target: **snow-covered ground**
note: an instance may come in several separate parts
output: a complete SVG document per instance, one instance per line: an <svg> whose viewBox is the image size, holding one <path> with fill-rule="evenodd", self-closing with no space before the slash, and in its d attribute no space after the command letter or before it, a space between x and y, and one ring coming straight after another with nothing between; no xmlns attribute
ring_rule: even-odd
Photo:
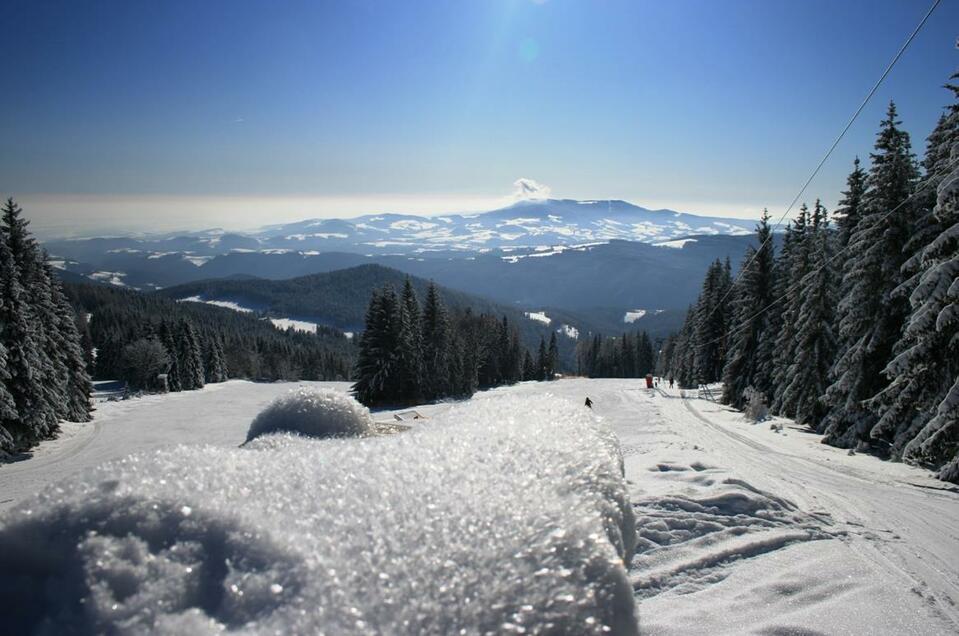
<svg viewBox="0 0 959 636"><path fill-rule="evenodd" d="M783 420L783 433L773 431L768 424L750 424L725 407L676 390L649 391L634 380L571 380L548 383L527 383L478 394L465 407L445 403L416 407L428 419L411 421L413 435L446 422L454 432L457 420L495 419L490 428L501 436L557 414L544 416L552 402L593 400L593 411L619 436L630 497L638 522L639 542L629 573L643 634L953 634L959 632L959 493L922 470L822 445L817 437ZM213 445L211 464L242 467L243 452L232 450L244 441L250 421L268 402L294 384L255 384L233 381L197 392L102 404L92 425L66 425L63 438L43 444L32 459L0 467L0 509L11 507L42 487L60 479L78 482L78 472L137 451L164 450L171 472L179 460L208 461L199 449L170 450L177 443ZM477 532L473 557L456 568L490 567L484 531L464 527L463 533ZM437 606L435 612L465 612L460 599ZM427 480L434 457L409 472ZM255 578L258 565L252 562L234 567ZM346 455L323 451L324 462L346 461ZM516 555L494 554L507 568ZM472 508L465 506L445 512L463 516ZM253 545L261 556L275 546ZM279 593L303 583L295 577ZM312 471L313 463L297 460L296 465ZM375 419L392 419L390 412L379 412ZM323 532L311 524L302 533ZM346 390L346 384L322 383Z"/></svg>

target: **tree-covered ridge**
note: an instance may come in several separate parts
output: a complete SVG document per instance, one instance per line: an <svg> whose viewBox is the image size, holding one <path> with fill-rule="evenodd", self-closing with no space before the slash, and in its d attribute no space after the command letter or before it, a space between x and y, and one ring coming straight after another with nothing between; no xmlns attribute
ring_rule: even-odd
<svg viewBox="0 0 959 636"><path fill-rule="evenodd" d="M138 387L153 389L157 373L167 373L169 390L197 389L204 383L229 378L264 380L290 379L344 380L349 378L355 347L340 331L319 326L316 334L277 329L269 322L248 314L198 303L181 303L153 294L146 294L103 285L65 284L65 290L81 315L88 351L96 351L93 373L97 379L123 379ZM146 361L156 373L143 370Z"/></svg>
<svg viewBox="0 0 959 636"><path fill-rule="evenodd" d="M369 406L411 404L447 398L467 398L479 389L515 383L521 380L552 380L555 375L559 356L556 335L552 333L548 344L541 338L536 359L521 343L518 329L506 317L474 312L469 306L461 310L448 308L437 285L429 284L422 306L411 278L406 278L400 295L388 284L372 292L368 305L364 331L358 336L359 346L353 391L359 401Z"/></svg>
<svg viewBox="0 0 959 636"><path fill-rule="evenodd" d="M787 231L779 255L774 255L766 217L757 228L758 248L751 248L725 302L716 304L716 290L726 285L711 267L697 305L690 310L682 330L667 341L664 370L687 387L724 380L723 402L742 408L747 392L760 391L775 414L790 417L824 435L824 443L865 450L938 470L941 478L959 483L959 101L949 106L928 138L924 159L917 163L893 103L882 122L867 171L856 161L836 213L835 230L819 201L811 211L805 206ZM725 348L722 372L699 361L717 348ZM959 86L946 86L959 98Z"/></svg>
<svg viewBox="0 0 959 636"><path fill-rule="evenodd" d="M92 408L90 402L91 385L75 315L60 284L46 260L46 254L40 249L27 228L29 222L22 217L22 210L11 198L3 206L0 228L0 456L28 449L39 441L56 436L61 420L88 421Z"/></svg>
<svg viewBox="0 0 959 636"><path fill-rule="evenodd" d="M285 280L250 279L206 281L163 289L158 294L173 300L197 295L205 299L232 300L273 317L289 317L313 320L351 331L359 331L365 323L368 304L372 294L388 285L399 291L409 281L418 298L426 298L431 282L381 265L370 264ZM505 316L518 331L521 343L527 348L534 349L541 338L549 341L550 334L559 328L565 314L556 313L556 324L547 325L527 318L522 311L486 298L437 285L447 309L457 313L470 309L474 314ZM557 345L562 366L571 368L574 363L575 340L560 336Z"/></svg>

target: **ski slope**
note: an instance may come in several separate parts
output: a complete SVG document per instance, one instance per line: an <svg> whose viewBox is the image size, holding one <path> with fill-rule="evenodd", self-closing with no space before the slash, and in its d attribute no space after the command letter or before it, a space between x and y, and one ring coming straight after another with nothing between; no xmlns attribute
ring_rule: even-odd
<svg viewBox="0 0 959 636"><path fill-rule="evenodd" d="M569 380L547 383L523 383L478 394L470 402L489 417L505 417L513 427L524 424L521 411L504 416L490 400L508 399L514 404L543 404L543 395L580 404L589 395L595 411L618 437L624 459L629 500L637 517L638 544L628 572L643 634L952 634L959 629L959 493L921 470L822 445L817 437L781 420L783 432L771 431L769 424L750 424L725 407L677 390L645 390L637 380ZM30 460L0 467L0 510L11 507L38 489L61 479L76 481L79 473L134 452L170 449L177 444L207 444L227 450L242 444L251 420L273 398L300 384L347 389L344 383L256 384L232 381L200 391L100 405L92 425L69 425L62 439L43 444ZM415 432L456 416L457 405L447 403L416 407L427 418L408 422ZM378 412L375 419L392 420L391 412ZM476 541L477 559L483 554L483 541Z"/></svg>

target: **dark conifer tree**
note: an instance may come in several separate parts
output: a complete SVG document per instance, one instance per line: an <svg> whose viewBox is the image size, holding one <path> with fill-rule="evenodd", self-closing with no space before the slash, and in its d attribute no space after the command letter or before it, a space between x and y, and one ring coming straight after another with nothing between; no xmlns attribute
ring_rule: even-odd
<svg viewBox="0 0 959 636"><path fill-rule="evenodd" d="M908 239L909 223L915 211L908 201L915 187L917 171L908 133L901 129L894 104L890 104L886 119L882 123L867 180L868 189L864 196L862 216L851 234L842 275L848 284L839 306L839 329L840 353L830 375L831 383L824 397L829 412L824 428L826 442L848 448L866 440L878 418L865 405L865 401L881 392L889 382L883 371L890 359L908 312L907 301L892 294L902 281L903 249Z"/></svg>
<svg viewBox="0 0 959 636"><path fill-rule="evenodd" d="M764 214L756 229L758 248L749 247L744 256L743 267L736 282L736 289L731 295L733 300L731 321L729 327L729 342L723 372L723 402L743 409L745 388L751 387L764 392L769 388L759 375L760 347L769 326L769 313L773 295L774 247L771 238L768 212L764 210Z"/></svg>

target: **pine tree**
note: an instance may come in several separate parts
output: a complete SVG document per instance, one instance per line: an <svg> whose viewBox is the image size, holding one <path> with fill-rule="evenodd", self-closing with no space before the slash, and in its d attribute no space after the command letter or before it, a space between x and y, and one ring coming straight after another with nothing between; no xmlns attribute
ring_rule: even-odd
<svg viewBox="0 0 959 636"><path fill-rule="evenodd" d="M399 339L396 363L396 371L397 393L402 401L413 403L418 402L422 396L424 385L423 370L422 329L419 304L411 280L406 278L399 307Z"/></svg>
<svg viewBox="0 0 959 636"><path fill-rule="evenodd" d="M731 284L728 260L726 265L717 260L708 269L697 304L693 320L691 343L694 353L691 385L718 381L721 377L726 345L725 341L727 312L725 305Z"/></svg>
<svg viewBox="0 0 959 636"><path fill-rule="evenodd" d="M17 450L28 447L46 435L49 409L43 400L43 391L37 369L40 365L39 347L34 338L34 331L29 327L33 318L20 282L17 267L7 241L0 239L0 297L4 301L0 305L0 324L6 361L4 368L4 386L13 402L13 407L5 399L0 424L5 432L6 450Z"/></svg>
<svg viewBox="0 0 959 636"><path fill-rule="evenodd" d="M792 383L793 364L798 353L801 305L803 301L801 291L806 276L811 270L811 257L814 231L812 218L806 205L802 204L798 218L793 223L792 241L788 255L789 260L782 265L789 270L788 279L790 283L788 297L782 301L782 325L777 342L775 360L776 371L773 376L774 391L770 410L774 413L786 415L795 411L794 394L787 394L786 390ZM784 249L784 256L788 253Z"/></svg>
<svg viewBox="0 0 959 636"><path fill-rule="evenodd" d="M527 381L536 380L536 366L529 351L525 349L523 361L523 375L522 380Z"/></svg>
<svg viewBox="0 0 959 636"><path fill-rule="evenodd" d="M915 185L917 171L908 133L900 129L895 106L891 103L878 135L863 201L863 214L850 236L843 272L847 287L839 304L839 330L840 354L830 373L831 383L823 397L830 412L824 424L825 442L841 446L852 446L867 440L878 418L863 403L882 391L889 382L883 372L890 359L908 312L906 301L892 293L902 281L903 249L908 239L908 228L914 207L907 204Z"/></svg>
<svg viewBox="0 0 959 636"><path fill-rule="evenodd" d="M646 331L642 331L638 336L636 350L636 364L635 373L636 377L642 377L654 371L655 357L652 343Z"/></svg>
<svg viewBox="0 0 959 636"><path fill-rule="evenodd" d="M91 419L92 406L90 399L93 388L87 365L87 357L77 325L75 313L49 265L45 263L48 278L51 282L51 293L56 319L55 330L62 335L62 348L59 354L62 359L66 372L66 380L63 393L65 397L63 412L64 419L75 422L85 422Z"/></svg>
<svg viewBox="0 0 959 636"><path fill-rule="evenodd" d="M740 409L745 405L744 391L749 387L765 392L769 386L759 378L759 369L761 358L761 343L768 331L770 305L773 299L774 247L772 242L768 211L765 211L756 230L757 249L749 247L744 257L743 267L736 282L736 288L733 293L732 314L729 330L730 336L723 372L723 402Z"/></svg>
<svg viewBox="0 0 959 636"><path fill-rule="evenodd" d="M204 387L204 372L202 356L202 351L197 334L193 326L189 321L184 320L180 323L177 335L177 355L180 374L180 380L183 390L195 390Z"/></svg>
<svg viewBox="0 0 959 636"><path fill-rule="evenodd" d="M920 251L903 265L904 276L908 277L896 292L910 291L911 312L896 349L897 355L884 370L891 383L869 403L881 417L869 434L890 443L892 457L940 469L940 478L959 483L959 327L959 101L952 104L931 135L923 163L925 174L918 199L932 218L920 218L920 227L936 230ZM959 86L946 86L959 98ZM935 191L934 201L926 195Z"/></svg>
<svg viewBox="0 0 959 636"><path fill-rule="evenodd" d="M181 381L180 368L178 357L177 337L169 323L165 321L160 323L159 334L159 339L166 351L169 362L167 370L167 387L169 392L178 392L183 390L183 385Z"/></svg>
<svg viewBox="0 0 959 636"><path fill-rule="evenodd" d="M547 375L549 366L548 357L546 346L545 339L541 336L537 354L536 367L537 380L543 381L548 379Z"/></svg>
<svg viewBox="0 0 959 636"><path fill-rule="evenodd" d="M862 215L863 198L866 190L866 174L860 166L860 159L855 157L853 170L847 178L847 188L843 193L835 213L837 232L837 250L845 249L854 230Z"/></svg>
<svg viewBox="0 0 959 636"><path fill-rule="evenodd" d="M451 393L450 371L451 337L449 319L445 308L440 298L438 288L432 282L428 289L422 317L422 336L424 387L424 398L433 399L445 397Z"/></svg>
<svg viewBox="0 0 959 636"><path fill-rule="evenodd" d="M206 383L217 383L226 381L228 377L222 346L219 338L214 334L209 334L205 339L206 345L206 349L204 359L204 365L205 379Z"/></svg>
<svg viewBox="0 0 959 636"><path fill-rule="evenodd" d="M825 209L816 201L811 224L806 230L809 271L797 280L799 302L796 317L797 326L795 336L794 357L789 367L788 384L784 387L781 401L785 415L802 424L817 428L824 414L824 406L819 399L825 391L829 370L834 362L836 347L836 337L834 331L834 314L838 293L837 271L832 267L833 244Z"/></svg>
<svg viewBox="0 0 959 636"><path fill-rule="evenodd" d="M551 333L547 354L545 360L545 366L544 373L545 379L551 381L555 379L559 360L558 345L555 331Z"/></svg>

